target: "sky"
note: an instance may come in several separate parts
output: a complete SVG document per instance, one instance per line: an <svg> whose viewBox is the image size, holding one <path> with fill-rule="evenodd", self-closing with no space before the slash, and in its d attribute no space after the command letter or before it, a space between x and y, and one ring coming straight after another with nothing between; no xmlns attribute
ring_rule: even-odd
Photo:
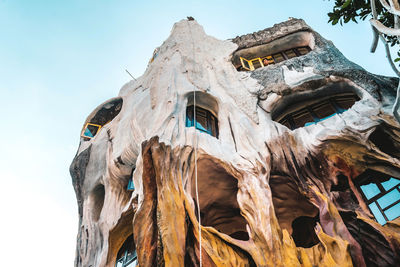
<svg viewBox="0 0 400 267"><path fill-rule="evenodd" d="M3 266L15 266L15 262L29 262L29 266L73 266L76 236L78 228L78 210L69 172L69 166L78 148L80 131L87 116L101 103L117 95L120 88L131 79L124 69L128 69L136 78L142 75L155 48L167 38L174 23L192 15L204 28L206 33L220 39L226 39L257 31L286 20L290 17L303 18L311 27L336 45L347 58L374 73L389 76L394 75L386 60L381 43L374 55L369 52L373 34L368 22L353 23L341 27L328 24L328 12L332 9L333 1L322 0L240 1L232 0L170 1L100 0L0 0L0 86L2 122L0 128L1 151L0 156L0 199L2 215L0 222L0 248Z"/></svg>

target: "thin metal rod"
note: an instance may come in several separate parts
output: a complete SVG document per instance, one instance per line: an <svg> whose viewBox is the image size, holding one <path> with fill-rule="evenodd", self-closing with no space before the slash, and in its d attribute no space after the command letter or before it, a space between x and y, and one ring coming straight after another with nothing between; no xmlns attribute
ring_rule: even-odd
<svg viewBox="0 0 400 267"><path fill-rule="evenodd" d="M125 70L132 78L132 79L136 81L136 80L130 72L126 69Z"/></svg>
<svg viewBox="0 0 400 267"><path fill-rule="evenodd" d="M196 117L196 88L193 83L193 97L194 107L193 111L194 115L193 114L194 124L194 143L194 157L195 171L194 169L195 175L195 182L196 200L198 215L198 219L199 247L199 267L202 267L202 243L201 222L201 215L199 199L198 181L197 160L198 141L196 125L197 124ZM192 41L193 57L194 65L195 63L195 48L192 31L191 32L191 27L189 22L187 22L190 34Z"/></svg>

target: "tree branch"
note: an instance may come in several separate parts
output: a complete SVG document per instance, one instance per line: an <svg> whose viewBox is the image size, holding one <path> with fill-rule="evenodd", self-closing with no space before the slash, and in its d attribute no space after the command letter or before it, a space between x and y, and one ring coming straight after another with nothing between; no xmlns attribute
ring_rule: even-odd
<svg viewBox="0 0 400 267"><path fill-rule="evenodd" d="M393 0L390 0L389 1L390 4L387 3L386 0L379 0L383 7L389 11L387 12L389 12L396 15L400 16L400 10L399 5L397 0L394 0L395 2L394 4ZM371 2L374 1L376 0L371 0Z"/></svg>
<svg viewBox="0 0 400 267"><path fill-rule="evenodd" d="M397 93L396 97L392 110L394 117L398 120L396 121L400 122L400 115L399 111L400 105L400 81L397 89Z"/></svg>
<svg viewBox="0 0 400 267"><path fill-rule="evenodd" d="M373 26L381 33L388 35L400 36L400 29L395 29L384 26L382 23L377 20L373 19L370 19L370 22L372 26Z"/></svg>
<svg viewBox="0 0 400 267"><path fill-rule="evenodd" d="M370 50L371 53L374 53L376 50L378 44L379 36L379 32L371 25L373 33L373 40Z"/></svg>

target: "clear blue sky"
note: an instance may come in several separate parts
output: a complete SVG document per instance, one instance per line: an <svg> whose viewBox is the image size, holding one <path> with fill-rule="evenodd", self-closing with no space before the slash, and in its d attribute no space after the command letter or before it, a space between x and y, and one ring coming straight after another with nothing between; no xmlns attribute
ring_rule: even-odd
<svg viewBox="0 0 400 267"><path fill-rule="evenodd" d="M2 266L15 265L15 260L29 259L29 266L73 266L78 218L77 206L68 168L78 146L80 130L87 115L98 105L107 99L116 96L121 86L131 78L124 71L125 67L136 77L143 73L155 47L159 46L168 36L174 23L190 15L196 18L208 34L220 39L226 39L260 30L292 17L303 18L313 28L336 45L348 58L372 72L389 76L393 75L385 59L381 44L376 55L369 53L372 34L368 22L347 25L343 27L327 25L327 15L334 2L321 0L253 1L186 1L68 0L61 1L49 0L0 0L0 89L2 101L0 108L2 119L0 135L1 144L0 163L0 202L2 206L1 235Z"/></svg>

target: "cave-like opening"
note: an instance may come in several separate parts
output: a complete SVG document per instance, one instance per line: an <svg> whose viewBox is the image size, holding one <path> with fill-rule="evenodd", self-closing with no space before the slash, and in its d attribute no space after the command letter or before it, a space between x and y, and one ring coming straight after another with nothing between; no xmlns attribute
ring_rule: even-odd
<svg viewBox="0 0 400 267"><path fill-rule="evenodd" d="M243 216L241 215L239 205L237 201L238 181L214 160L210 158L198 159L198 178L199 198L201 214L201 221L203 226L209 226L213 227L219 231L232 237L233 238L241 240L248 240L249 238L246 228L247 223ZM195 189L194 178L191 187L192 195L195 196Z"/></svg>
<svg viewBox="0 0 400 267"><path fill-rule="evenodd" d="M308 248L313 246L319 243L319 240L315 232L314 228L319 219L319 210L299 191L299 187L291 177L280 175L271 175L269 182L272 194L272 197L275 213L281 228L287 230L291 234L296 246Z"/></svg>

